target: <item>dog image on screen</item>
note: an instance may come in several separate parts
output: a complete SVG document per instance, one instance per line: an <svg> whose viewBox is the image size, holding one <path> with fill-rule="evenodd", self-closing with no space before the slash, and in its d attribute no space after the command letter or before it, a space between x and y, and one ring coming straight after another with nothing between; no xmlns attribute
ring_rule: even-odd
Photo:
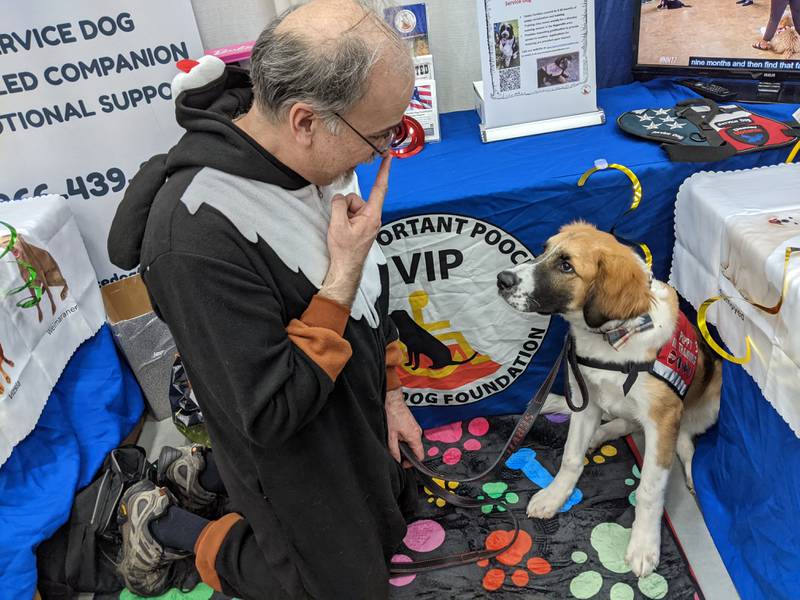
<svg viewBox="0 0 800 600"><path fill-rule="evenodd" d="M445 367L469 363L477 356L477 352L467 359L455 362L447 346L418 324L413 319L406 311L399 309L391 312L390 317L398 329L400 341L406 346L408 355L408 362L404 365L415 370L420 367L420 357L424 355L430 359L432 364L428 369L441 369Z"/></svg>
<svg viewBox="0 0 800 600"><path fill-rule="evenodd" d="M14 362L9 359L4 353L2 345L0 343L0 375L2 376L2 380L7 384L11 383L11 378L4 368L7 363L10 367L14 367ZM0 394L4 394L5 389L1 380L0 383Z"/></svg>
<svg viewBox="0 0 800 600"><path fill-rule="evenodd" d="M586 407L572 414L561 466L554 480L531 498L526 510L530 518L551 519L569 498L583 471L586 451L643 428L645 447L634 520L625 560L637 577L653 573L660 560L661 526L668 475L676 452L683 464L687 485L693 490L691 462L694 451L694 438L717 422L721 382L721 364L679 309L677 292L665 283L654 279L644 261L628 246L591 225L579 222L565 226L545 243L545 251L534 260L497 274L498 294L516 311L560 315L568 322L574 353L570 354L569 389L573 398L583 398ZM603 415L612 419L601 425Z"/></svg>
<svg viewBox="0 0 800 600"><path fill-rule="evenodd" d="M680 0L662 0L657 9L660 10L672 10L682 8L690 8L691 6L684 3Z"/></svg>
<svg viewBox="0 0 800 600"><path fill-rule="evenodd" d="M519 50L517 39L512 23L502 23L499 28L496 35L496 44L499 51L498 58L500 68L509 68L513 66L518 66Z"/></svg>
<svg viewBox="0 0 800 600"><path fill-rule="evenodd" d="M18 263L27 262L36 272L36 277L32 284L41 287L42 295L46 295L50 302L51 313L55 315L55 303L52 293L51 288L61 287L60 300L64 300L68 293L68 285L64 278L56 261L48 251L29 243L21 235L16 238L15 244L11 251ZM28 280L28 269L20 263L19 265L20 274L24 283ZM42 323L43 315L41 301L36 306L38 321ZM0 247L7 245L9 241L9 235L0 239ZM34 290L30 290L31 297L35 298Z"/></svg>
<svg viewBox="0 0 800 600"><path fill-rule="evenodd" d="M794 25L791 15L787 14L782 18L777 31L770 42L770 46L771 50L786 59L800 58L800 37Z"/></svg>

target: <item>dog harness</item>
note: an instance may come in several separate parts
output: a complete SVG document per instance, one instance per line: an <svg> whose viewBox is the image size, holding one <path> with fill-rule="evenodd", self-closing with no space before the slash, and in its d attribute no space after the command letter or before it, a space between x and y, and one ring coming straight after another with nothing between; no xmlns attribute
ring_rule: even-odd
<svg viewBox="0 0 800 600"><path fill-rule="evenodd" d="M628 375L622 387L625 397L636 381L640 372L646 372L666 382L680 398L684 399L694 378L699 352L699 345L696 332L683 312L679 311L676 327L670 339L661 347L655 360L647 362L612 363L579 356L576 351L574 337L568 336L566 351L567 359L564 363L565 377L565 397L568 405L575 413L584 410L588 403L588 389L578 365L597 369L620 372ZM571 369L578 385L583 402L579 406L573 402L568 381L568 369ZM631 334L620 333L620 328L616 328L614 336L609 339L608 332L604 334L609 343L620 335L627 339ZM636 331L641 331L652 328L652 322L649 327L637 318Z"/></svg>

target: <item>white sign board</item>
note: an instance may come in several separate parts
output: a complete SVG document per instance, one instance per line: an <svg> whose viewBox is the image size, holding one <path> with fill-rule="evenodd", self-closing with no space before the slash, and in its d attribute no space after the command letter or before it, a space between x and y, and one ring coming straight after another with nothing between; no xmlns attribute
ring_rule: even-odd
<svg viewBox="0 0 800 600"><path fill-rule="evenodd" d="M487 129L521 125L586 114L593 125L603 121L602 112L598 110L596 98L594 0L477 0L482 64L483 89L481 94L483 127Z"/></svg>
<svg viewBox="0 0 800 600"><path fill-rule="evenodd" d="M168 150L179 138L183 130L175 122L170 86L177 60L202 56L202 47L189 0L139 2L98 0L58 2L46 0L6 3L0 34L0 144L3 166L0 172L0 202L13 202L27 196L55 193L65 195L75 216L100 284L128 275L112 265L107 257L106 240L112 219L129 179L138 171L140 164L153 155Z"/></svg>

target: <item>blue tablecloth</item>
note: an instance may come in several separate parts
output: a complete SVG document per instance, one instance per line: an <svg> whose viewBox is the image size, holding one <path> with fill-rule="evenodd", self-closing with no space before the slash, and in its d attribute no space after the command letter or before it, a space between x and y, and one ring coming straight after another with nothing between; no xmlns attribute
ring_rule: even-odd
<svg viewBox="0 0 800 600"><path fill-rule="evenodd" d="M579 218L608 230L626 210L632 198L630 181L617 170L594 174L584 189L576 187L577 178L599 158L631 167L641 180L644 192L641 207L621 223L616 232L623 237L646 242L653 252L655 277L667 278L673 245L673 205L678 187L690 175L701 170L732 170L774 164L786 159L788 148L757 152L714 163L672 163L658 144L627 137L614 122L625 111L640 108L670 107L694 93L666 79L600 90L598 103L606 112L608 123L599 126L486 144L480 143L477 114L471 110L441 116L442 143L428 145L418 156L393 162L383 221L387 224L407 216L435 213L467 216L485 221L520 240L533 254L540 252L541 244L564 224ZM520 412L551 366L566 331L560 319L553 318L542 345L523 374L504 389L475 403L414 407L414 411L423 428L458 419L484 415ZM752 105L753 109L771 117L788 121L796 107L785 105ZM358 169L362 192L367 196L377 170L377 162ZM398 278L399 274L390 260L390 276ZM485 327L491 327L492 315L485 315ZM426 272L423 264L417 273Z"/></svg>
<svg viewBox="0 0 800 600"><path fill-rule="evenodd" d="M40 542L50 537L68 519L76 492L90 483L109 451L117 446L130 432L143 412L144 405L141 391L132 373L117 351L108 325L104 325L95 336L82 344L69 361L50 396L34 431L17 446L0 470L0 598L29 600L34 596L37 575L35 549Z"/></svg>
<svg viewBox="0 0 800 600"><path fill-rule="evenodd" d="M698 439L693 465L693 477L705 520L742 600L793 600L800 596L800 497L800 441L760 392L757 385L741 366L726 362L723 371L722 400L718 425Z"/></svg>

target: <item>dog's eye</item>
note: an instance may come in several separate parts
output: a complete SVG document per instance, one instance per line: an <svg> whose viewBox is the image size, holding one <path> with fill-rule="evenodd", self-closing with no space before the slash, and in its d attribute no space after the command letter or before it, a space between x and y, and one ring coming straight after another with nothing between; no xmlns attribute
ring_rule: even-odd
<svg viewBox="0 0 800 600"><path fill-rule="evenodd" d="M569 261L565 260L562 260L560 264L560 270L565 273L571 273L575 271Z"/></svg>

